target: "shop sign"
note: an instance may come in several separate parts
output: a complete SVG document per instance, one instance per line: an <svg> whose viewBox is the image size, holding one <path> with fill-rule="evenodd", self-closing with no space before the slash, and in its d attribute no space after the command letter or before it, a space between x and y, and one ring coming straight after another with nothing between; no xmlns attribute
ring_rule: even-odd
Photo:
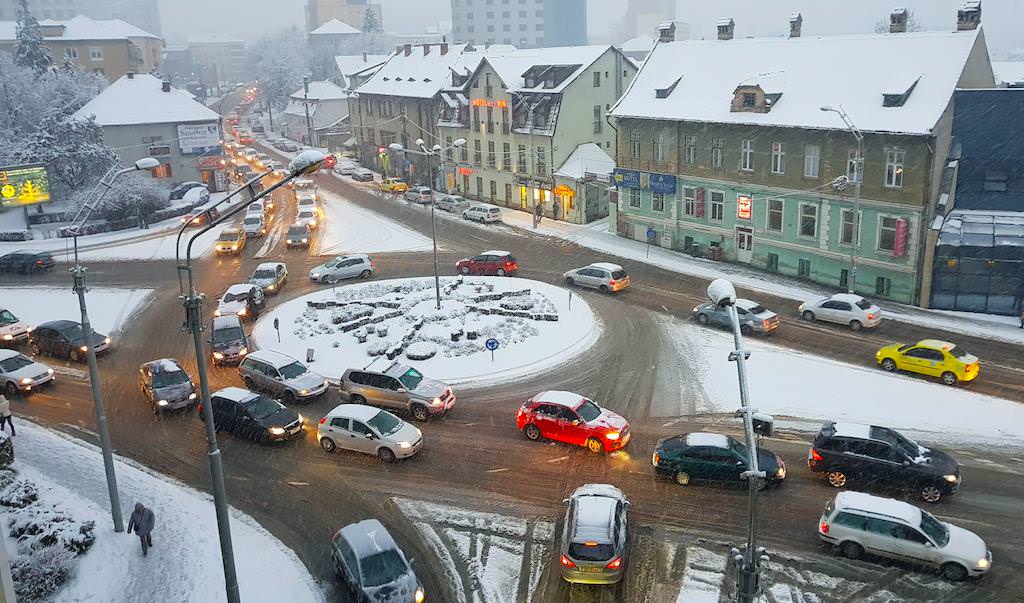
<svg viewBox="0 0 1024 603"><path fill-rule="evenodd" d="M481 98L474 98L471 102L472 106L477 107L504 108L508 107L507 101L503 100L489 100Z"/></svg>
<svg viewBox="0 0 1024 603"><path fill-rule="evenodd" d="M737 199L737 219L746 219L748 220L752 218L752 200L750 196L740 195Z"/></svg>
<svg viewBox="0 0 1024 603"><path fill-rule="evenodd" d="M222 167L223 157L219 156L204 156L197 159L197 169L217 169Z"/></svg>
<svg viewBox="0 0 1024 603"><path fill-rule="evenodd" d="M649 184L648 188L654 193L659 193L674 196L676 193L676 186L677 180L674 175L670 175L651 173L649 176Z"/></svg>
<svg viewBox="0 0 1024 603"><path fill-rule="evenodd" d="M553 189L554 194L559 196L566 197L572 197L575 195L575 191L567 185L560 185Z"/></svg>
<svg viewBox="0 0 1024 603"><path fill-rule="evenodd" d="M29 165L25 166L0 167L0 203L4 208L26 206L51 201L50 196L48 174L46 167L42 165Z"/></svg>
<svg viewBox="0 0 1024 603"><path fill-rule="evenodd" d="M615 186L636 189L641 189L641 172L634 170L616 168L613 175L613 181Z"/></svg>
<svg viewBox="0 0 1024 603"><path fill-rule="evenodd" d="M220 134L217 123L194 125L177 125L179 147L182 154L202 154L221 149Z"/></svg>

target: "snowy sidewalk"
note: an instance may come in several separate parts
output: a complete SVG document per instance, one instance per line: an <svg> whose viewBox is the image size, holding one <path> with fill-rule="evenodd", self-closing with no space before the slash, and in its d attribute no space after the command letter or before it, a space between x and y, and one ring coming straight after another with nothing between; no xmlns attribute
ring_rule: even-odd
<svg viewBox="0 0 1024 603"><path fill-rule="evenodd" d="M537 228L532 228L532 214L502 207L502 220L507 224L532 232L573 242L580 246L679 273L706 279L727 278L739 287L797 300L791 308L773 308L777 313L795 315L797 303L829 295L836 291L816 284L798 282L736 264L717 262L693 257L653 245L648 249L646 243L625 238L608 231L607 218L583 226L545 218ZM894 320L942 330L1014 343L1024 343L1024 329L1017 328L1020 323L1016 317L924 309L892 302L881 302L872 298L885 312L884 316Z"/></svg>
<svg viewBox="0 0 1024 603"><path fill-rule="evenodd" d="M213 499L171 479L153 473L128 460L116 457L116 473L126 523L136 500L153 509L157 521L153 533L154 548L143 558L137 537L113 532L102 461L98 448L22 420L15 438L15 467L21 475L36 482L40 489L48 489L79 519L96 521L96 543L79 561L75 576L57 592L54 601L80 602L165 601L213 602L224 600L224 585ZM248 516L232 508L231 529L242 600L249 602L292 602L323 601L324 594L295 554Z"/></svg>

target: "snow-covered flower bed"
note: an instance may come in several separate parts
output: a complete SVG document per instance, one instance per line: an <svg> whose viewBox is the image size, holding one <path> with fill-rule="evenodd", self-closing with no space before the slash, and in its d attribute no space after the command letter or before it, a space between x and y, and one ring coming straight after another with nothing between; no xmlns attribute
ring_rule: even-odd
<svg viewBox="0 0 1024 603"><path fill-rule="evenodd" d="M365 282L316 292L282 304L262 317L253 330L256 345L305 359L307 349L314 349L314 370L336 380L347 368L364 366L375 360L383 364L390 361L413 362L424 374L451 382L493 381L556 367L559 362L586 349L596 340L601 328L589 306L577 296L569 309L569 293L564 289L541 282L515 278L458 276L441 278L441 308L437 308L434 279L430 277ZM492 338L500 343L492 356L485 343ZM272 325L276 317L281 325L281 344Z"/></svg>

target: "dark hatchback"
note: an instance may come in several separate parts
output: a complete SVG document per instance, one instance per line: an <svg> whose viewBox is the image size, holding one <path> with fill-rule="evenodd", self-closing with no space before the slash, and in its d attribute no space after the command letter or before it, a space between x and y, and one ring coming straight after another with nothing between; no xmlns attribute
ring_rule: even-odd
<svg viewBox="0 0 1024 603"><path fill-rule="evenodd" d="M29 344L34 355L46 354L53 357L66 358L75 362L83 361L86 357L87 351L84 335L80 323L66 320L59 320L40 324L29 334ZM111 339L103 334L93 331L92 336L92 346L96 354L106 351L110 347Z"/></svg>
<svg viewBox="0 0 1024 603"><path fill-rule="evenodd" d="M214 365L239 364L248 353L248 342L240 319L235 315L226 315L213 318L211 333L211 348Z"/></svg>
<svg viewBox="0 0 1024 603"><path fill-rule="evenodd" d="M53 257L49 252L33 251L17 251L0 256L0 272L5 272L27 274L43 272L51 269L56 265Z"/></svg>
<svg viewBox="0 0 1024 603"><path fill-rule="evenodd" d="M263 443L285 440L302 435L304 420L302 416L272 398L239 387L228 387L214 393L211 398L215 427L217 431L225 431ZM200 418L205 422L205 417L200 406Z"/></svg>
<svg viewBox="0 0 1024 603"><path fill-rule="evenodd" d="M186 408L195 404L197 397L195 384L176 359L165 358L144 363L139 368L139 378L140 388L150 403L154 412Z"/></svg>
<svg viewBox="0 0 1024 603"><path fill-rule="evenodd" d="M657 474L671 477L680 485L688 485L694 480L729 482L741 482L746 480L741 476L748 468L746 446L732 437L721 434L699 432L679 435L659 441L652 456L652 464ZM781 485L786 476L785 463L777 454L763 448L758 448L758 468L766 474L766 485Z"/></svg>
<svg viewBox="0 0 1024 603"><path fill-rule="evenodd" d="M830 484L837 488L846 487L851 481L858 486L862 483L881 487L915 492L922 500L934 504L944 496L957 492L961 484L960 464L947 453L922 446L892 429L879 426L839 422L827 422L822 427L808 453L807 464L812 471L825 474Z"/></svg>

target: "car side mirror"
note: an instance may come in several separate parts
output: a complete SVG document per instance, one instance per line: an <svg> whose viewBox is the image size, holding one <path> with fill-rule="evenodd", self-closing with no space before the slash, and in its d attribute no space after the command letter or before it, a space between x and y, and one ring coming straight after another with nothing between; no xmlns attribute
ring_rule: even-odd
<svg viewBox="0 0 1024 603"><path fill-rule="evenodd" d="M571 424L575 426L577 426L580 424L580 420L576 419L574 419Z"/></svg>
<svg viewBox="0 0 1024 603"><path fill-rule="evenodd" d="M399 387L397 390L398 393L407 393L407 391L405 388Z"/></svg>
<svg viewBox="0 0 1024 603"><path fill-rule="evenodd" d="M930 541L926 541L925 543L925 547L934 547L934 544Z"/></svg>
<svg viewBox="0 0 1024 603"><path fill-rule="evenodd" d="M902 464L905 466L910 466L911 464L911 462L910 461L905 459Z"/></svg>
<svg viewBox="0 0 1024 603"><path fill-rule="evenodd" d="M562 504L563 504L567 505L569 502L569 498L566 498L562 500Z"/></svg>
<svg viewBox="0 0 1024 603"><path fill-rule="evenodd" d="M374 439L374 436L371 434L366 434L363 436L367 439Z"/></svg>

